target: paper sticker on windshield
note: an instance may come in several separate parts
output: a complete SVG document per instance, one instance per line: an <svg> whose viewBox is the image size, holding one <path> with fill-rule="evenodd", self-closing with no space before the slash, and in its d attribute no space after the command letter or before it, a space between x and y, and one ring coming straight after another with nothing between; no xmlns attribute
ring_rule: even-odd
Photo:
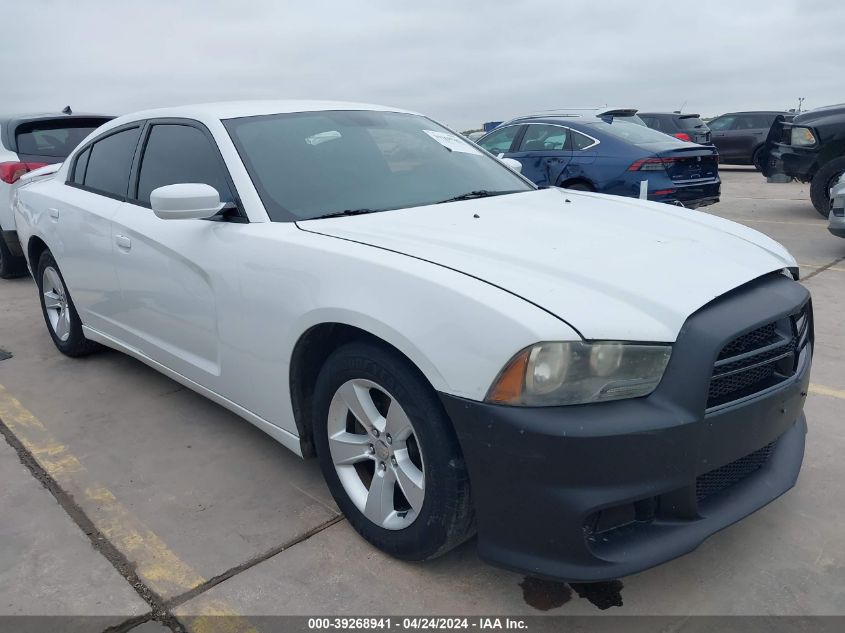
<svg viewBox="0 0 845 633"><path fill-rule="evenodd" d="M426 134L446 148L451 151L479 155L482 153L471 145L453 134L445 132L427 130L423 130Z"/></svg>

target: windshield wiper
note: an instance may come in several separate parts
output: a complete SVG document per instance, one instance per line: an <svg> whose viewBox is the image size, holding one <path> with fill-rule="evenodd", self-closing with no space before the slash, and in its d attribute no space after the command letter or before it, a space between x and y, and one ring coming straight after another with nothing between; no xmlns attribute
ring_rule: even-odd
<svg viewBox="0 0 845 633"><path fill-rule="evenodd" d="M444 200L438 202L437 204L468 200L489 197L514 193L518 193L520 191L518 190L494 191L486 190L476 190Z"/></svg>
<svg viewBox="0 0 845 633"><path fill-rule="evenodd" d="M337 217L361 215L379 212L379 209L362 208L357 209L350 209L324 214L307 219L323 219Z"/></svg>

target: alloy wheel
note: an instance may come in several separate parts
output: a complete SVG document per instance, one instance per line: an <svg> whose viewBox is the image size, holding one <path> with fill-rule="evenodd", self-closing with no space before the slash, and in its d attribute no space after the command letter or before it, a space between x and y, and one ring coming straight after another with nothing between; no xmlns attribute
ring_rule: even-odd
<svg viewBox="0 0 845 633"><path fill-rule="evenodd" d="M421 511L425 496L425 470L423 458L412 422L398 401L383 388L372 381L361 379L354 379L346 382L337 389L329 407L328 424L328 440L332 461L344 490L359 511L376 525L389 530L401 530L412 524Z"/></svg>
<svg viewBox="0 0 845 633"><path fill-rule="evenodd" d="M70 319L70 309L66 290L56 269L50 266L44 268L42 279L42 292L45 308L50 326L56 338L63 342L67 341L70 335L71 324Z"/></svg>

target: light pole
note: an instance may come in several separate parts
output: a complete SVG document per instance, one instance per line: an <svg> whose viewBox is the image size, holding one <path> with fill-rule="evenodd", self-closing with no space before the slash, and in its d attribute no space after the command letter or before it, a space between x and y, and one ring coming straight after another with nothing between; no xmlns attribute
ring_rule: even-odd
<svg viewBox="0 0 845 633"><path fill-rule="evenodd" d="M799 97L798 100L798 108L797 113L799 113L800 114L802 110L802 105L805 98L803 97Z"/></svg>

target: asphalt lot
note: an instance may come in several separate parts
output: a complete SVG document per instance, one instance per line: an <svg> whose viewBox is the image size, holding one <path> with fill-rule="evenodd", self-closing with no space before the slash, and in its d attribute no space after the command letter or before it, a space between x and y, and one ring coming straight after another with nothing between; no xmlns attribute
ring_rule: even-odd
<svg viewBox="0 0 845 633"><path fill-rule="evenodd" d="M196 631L261 629L261 616L280 614L327 615L430 614L845 615L845 427L841 411L845 405L845 240L832 237L810 203L805 184L769 185L753 170L725 169L722 203L704 210L748 225L784 243L800 262L802 275L814 298L817 348L806 411L810 428L803 471L795 489L748 519L712 537L695 552L665 565L616 582L589 587L540 582L479 562L472 541L446 556L427 564L409 564L389 559L360 539L339 515L314 461L303 461L241 419L134 360L113 351L78 360L63 357L52 345L43 322L32 280L0 281L0 347L14 356L0 362L0 414L7 439L0 444L0 615L88 615L72 624L79 630L102 630L112 625L143 626L142 631L166 630L150 614L172 627Z"/></svg>

